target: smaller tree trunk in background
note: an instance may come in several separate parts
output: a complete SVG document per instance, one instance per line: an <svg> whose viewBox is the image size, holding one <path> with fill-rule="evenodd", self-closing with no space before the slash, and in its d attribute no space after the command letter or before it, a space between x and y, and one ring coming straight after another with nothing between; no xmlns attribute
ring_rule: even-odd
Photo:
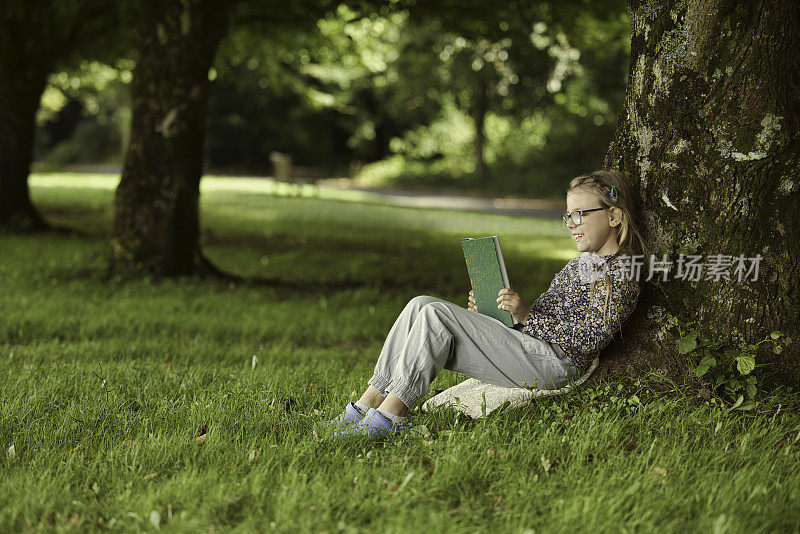
<svg viewBox="0 0 800 534"><path fill-rule="evenodd" d="M474 102L470 107L470 112L475 128L475 134L473 143L475 163L475 172L480 175L484 175L486 171L486 167L484 155L485 137L485 121L488 105L488 97L486 93L487 90L485 82L481 79L477 85Z"/></svg>
<svg viewBox="0 0 800 534"><path fill-rule="evenodd" d="M75 64L78 57L87 58L86 51L93 50L89 57L112 57L119 43L126 42L117 35L117 10L103 0L4 0L0 5L0 225L19 230L44 230L49 228L31 202L28 183L34 136L35 116L49 75L57 66ZM94 48L99 48L103 52L95 53Z"/></svg>
<svg viewBox="0 0 800 534"><path fill-rule="evenodd" d="M4 64L0 78L0 160L0 225L17 230L41 230L49 228L31 202L28 184L34 134L34 119L46 81L47 72L36 64L27 64L23 61L16 61L14 65Z"/></svg>
<svg viewBox="0 0 800 534"><path fill-rule="evenodd" d="M199 245L199 185L202 174L207 97L208 71L212 64L220 40L226 32L226 10L224 0L160 0L144 7L143 30L137 63L131 87L133 112L130 141L115 199L115 218L112 244L115 268L126 271L142 271L161 276L187 275L201 271L205 263Z"/></svg>

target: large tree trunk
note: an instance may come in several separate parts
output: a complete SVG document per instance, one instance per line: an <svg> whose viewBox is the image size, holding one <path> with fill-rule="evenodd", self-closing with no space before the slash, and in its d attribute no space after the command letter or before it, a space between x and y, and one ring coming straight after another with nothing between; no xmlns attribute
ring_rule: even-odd
<svg viewBox="0 0 800 534"><path fill-rule="evenodd" d="M657 305L685 321L698 320L710 338L726 339L733 348L740 342L757 343L775 329L790 335L795 341L779 355L772 354L769 343L761 344L756 361L777 372L769 378L779 383L797 385L800 374L798 351L800 316L798 280L800 273L800 212L798 205L800 154L800 4L795 0L736 2L717 0L695 0L672 2L629 0L632 24L631 58L626 103L604 165L624 171L641 187L648 216L645 229L654 253L663 246L674 260L678 252L693 251L705 261L714 254L762 256L757 281L752 274L740 281L676 281L674 271L667 282L645 284L638 308L625 328L622 341L611 345L605 355L605 369L611 374L621 374L629 364L637 371L657 370L680 378L686 372L686 357L677 355L674 338L659 336L656 322L646 316Z"/></svg>
<svg viewBox="0 0 800 534"><path fill-rule="evenodd" d="M154 8L144 35L131 87L133 108L130 142L115 200L114 251L117 269L143 271L162 276L184 275L198 272L204 264L199 245L199 185L202 174L207 97L208 71L212 64L218 44L226 30L225 0L161 0Z"/></svg>
<svg viewBox="0 0 800 534"><path fill-rule="evenodd" d="M0 76L0 148L0 218L0 225L9 227L15 230L40 230L49 228L31 202L28 183L34 133L34 119L41 95L46 83L46 72L39 72L40 65L32 64L12 65L4 64Z"/></svg>

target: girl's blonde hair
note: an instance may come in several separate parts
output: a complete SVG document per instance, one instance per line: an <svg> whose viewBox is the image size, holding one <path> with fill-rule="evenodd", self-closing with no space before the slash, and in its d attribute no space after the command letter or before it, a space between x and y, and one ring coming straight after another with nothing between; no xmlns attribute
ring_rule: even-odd
<svg viewBox="0 0 800 534"><path fill-rule="evenodd" d="M579 188L594 195L602 208L618 207L622 212L622 217L618 232L618 239L619 249L608 261L613 260L621 255L637 255L646 256L648 249L647 244L643 236L643 205L642 198L639 192L625 175L617 171L609 170L600 170L574 178L570 183L567 194ZM609 272L606 272L605 278L606 296L604 307L604 320L606 320L611 296L611 281ZM590 289L590 299L594 294L596 281L593 277ZM647 263L645 256L643 263L643 269Z"/></svg>
<svg viewBox="0 0 800 534"><path fill-rule="evenodd" d="M642 219L643 211L642 199L639 192L622 173L611 170L599 170L591 173L574 178L570 183L567 193L579 188L593 194L603 208L618 207L623 213L618 235L619 251L612 256L612 260L621 254L634 255L645 255L647 251L647 245L642 233L643 223Z"/></svg>

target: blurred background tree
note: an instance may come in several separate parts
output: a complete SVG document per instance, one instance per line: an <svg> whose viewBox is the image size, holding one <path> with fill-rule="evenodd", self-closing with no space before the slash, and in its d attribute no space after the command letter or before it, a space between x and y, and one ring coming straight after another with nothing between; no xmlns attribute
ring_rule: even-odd
<svg viewBox="0 0 800 534"><path fill-rule="evenodd" d="M112 246L115 271L144 271L157 275L183 275L198 272L206 263L199 247L199 185L203 172L207 101L208 73L215 57L219 42L226 35L230 4L222 0L154 0L146 3L130 2L123 5L124 19L134 31L133 41L136 49L136 64L131 83L132 108L130 137L115 198Z"/></svg>
<svg viewBox="0 0 800 534"><path fill-rule="evenodd" d="M407 2L342 4L332 9L309 12L291 24L266 24L264 17L242 17L222 40L210 73L205 160L207 169L216 172L261 175L271 174L270 151L289 153L297 165L315 168L321 176L346 176L363 186L469 190L480 193L561 198L565 184L576 174L598 167L612 137L624 96L629 50L629 21L624 1L537 3L526 7L510 1L485 6L482 2L451 3L443 1L414 6ZM126 146L131 106L126 88L135 62L122 54L106 62L84 60L50 75L37 119L35 157L43 169L69 164L118 166Z"/></svg>
<svg viewBox="0 0 800 534"><path fill-rule="evenodd" d="M47 225L30 201L27 181L30 168L34 135L34 119L50 76L55 72L74 69L82 59L97 58L108 61L117 56L125 37L114 37L117 26L116 11L99 0L76 0L27 2L20 0L4 0L0 6L0 147L0 225L31 230L46 229ZM58 112L63 112L63 122L72 121L77 111L75 105L69 107L62 101ZM43 126L37 136L58 135L58 127L51 126L49 131ZM45 100L52 101L54 92L45 94ZM59 103L52 102L52 108L59 107Z"/></svg>

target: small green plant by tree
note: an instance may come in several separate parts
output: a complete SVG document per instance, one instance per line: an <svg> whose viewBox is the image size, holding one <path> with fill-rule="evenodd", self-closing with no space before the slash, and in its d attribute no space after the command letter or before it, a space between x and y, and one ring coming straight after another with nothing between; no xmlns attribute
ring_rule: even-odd
<svg viewBox="0 0 800 534"><path fill-rule="evenodd" d="M720 396L720 400L727 400L733 403L729 409L750 410L756 406L755 400L759 386L759 378L752 372L760 365L756 365L756 354L761 343L771 343L773 352L778 355L792 342L791 338L779 331L773 331L762 340L755 343L736 341L730 336L722 338L714 338L695 321L686 322L656 306L647 316L656 319L660 325L659 336L671 333L675 338L678 353L686 356L695 374L705 386Z"/></svg>

